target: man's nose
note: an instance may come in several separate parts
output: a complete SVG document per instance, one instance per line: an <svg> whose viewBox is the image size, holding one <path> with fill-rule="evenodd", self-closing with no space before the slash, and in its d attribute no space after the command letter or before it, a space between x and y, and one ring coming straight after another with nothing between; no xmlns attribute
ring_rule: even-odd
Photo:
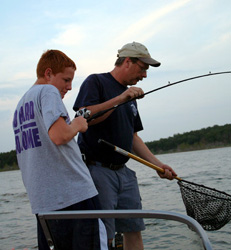
<svg viewBox="0 0 231 250"><path fill-rule="evenodd" d="M147 71L143 71L145 72L142 72L142 77L145 78L147 77Z"/></svg>

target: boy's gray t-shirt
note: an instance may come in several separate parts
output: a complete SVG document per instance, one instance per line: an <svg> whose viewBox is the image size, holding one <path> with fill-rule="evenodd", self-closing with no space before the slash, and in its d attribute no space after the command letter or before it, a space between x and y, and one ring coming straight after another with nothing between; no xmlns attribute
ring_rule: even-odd
<svg viewBox="0 0 231 250"><path fill-rule="evenodd" d="M70 119L67 111L62 101L61 96L57 88L52 85L34 85L29 89L18 103L14 116L13 125L15 136L16 150L18 162L21 171L24 184L26 188L32 209L32 213L38 213L61 209L97 195L97 191L91 177L88 169L82 159L80 150L74 138L66 144L57 146L51 140L47 132L51 126L59 117L63 117L68 124L70 124Z"/></svg>

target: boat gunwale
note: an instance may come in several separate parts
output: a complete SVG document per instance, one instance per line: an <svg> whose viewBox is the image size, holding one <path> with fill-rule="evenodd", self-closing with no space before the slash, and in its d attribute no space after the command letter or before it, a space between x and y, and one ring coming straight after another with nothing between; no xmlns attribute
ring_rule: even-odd
<svg viewBox="0 0 231 250"><path fill-rule="evenodd" d="M169 211L155 210L140 210L134 209L136 210L89 210L67 211L55 211L43 213L39 213L38 216L48 240L52 241L46 222L46 220L57 219L82 219L105 218L146 218L161 219L177 221L186 224L194 230L200 236L205 250L212 250L211 244L205 231L199 223L194 219L190 216L174 212Z"/></svg>

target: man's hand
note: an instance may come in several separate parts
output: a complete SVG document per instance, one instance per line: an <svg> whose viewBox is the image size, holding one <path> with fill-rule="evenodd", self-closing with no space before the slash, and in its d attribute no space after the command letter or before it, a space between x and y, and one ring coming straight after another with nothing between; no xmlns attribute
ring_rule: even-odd
<svg viewBox="0 0 231 250"><path fill-rule="evenodd" d="M165 172L163 173L158 172L158 174L160 177L161 178L165 178L171 180L173 180L177 175L175 172L170 166L164 164L161 166L162 170L163 168Z"/></svg>
<svg viewBox="0 0 231 250"><path fill-rule="evenodd" d="M144 96L142 96L144 93L142 89L137 87L131 87L129 88L120 95L121 99L121 103L122 102L138 97L139 95L141 99Z"/></svg>

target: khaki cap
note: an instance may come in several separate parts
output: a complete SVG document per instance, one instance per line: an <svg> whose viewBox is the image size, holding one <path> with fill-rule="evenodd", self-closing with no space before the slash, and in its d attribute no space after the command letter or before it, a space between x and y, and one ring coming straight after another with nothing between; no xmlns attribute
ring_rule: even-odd
<svg viewBox="0 0 231 250"><path fill-rule="evenodd" d="M136 42L132 42L134 43L129 43L125 45L120 49L118 51L117 57L133 57L137 58L141 61L151 66L157 67L160 66L161 63L152 58L151 57L148 50L145 46L140 43Z"/></svg>

